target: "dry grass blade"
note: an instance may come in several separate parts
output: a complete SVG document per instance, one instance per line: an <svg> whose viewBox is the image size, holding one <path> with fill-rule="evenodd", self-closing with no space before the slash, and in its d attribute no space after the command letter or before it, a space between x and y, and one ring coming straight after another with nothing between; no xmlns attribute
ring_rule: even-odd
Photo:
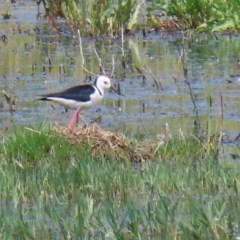
<svg viewBox="0 0 240 240"><path fill-rule="evenodd" d="M2 91L8 105L9 109L10 113L11 112L15 111L16 107L15 109L15 96L11 95L4 90Z"/></svg>

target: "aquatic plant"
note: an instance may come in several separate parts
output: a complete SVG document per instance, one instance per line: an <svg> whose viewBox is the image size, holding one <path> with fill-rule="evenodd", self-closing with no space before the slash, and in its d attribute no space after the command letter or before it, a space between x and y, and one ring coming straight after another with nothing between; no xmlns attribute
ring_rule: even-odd
<svg viewBox="0 0 240 240"><path fill-rule="evenodd" d="M154 0L150 2L144 1L141 3L135 0L116 1L112 0L96 1L92 0L84 1L69 0L61 1L56 1L48 0L43 2L48 16L52 24L55 25L55 17L60 16L66 18L73 30L80 28L84 35L93 35L93 36L106 34L112 36L120 35L122 26L126 32L136 29L165 28L197 29L199 31L211 30L212 31L239 30L239 3L235 0L227 1L217 0L213 1L201 0L183 0L179 1L175 0Z"/></svg>
<svg viewBox="0 0 240 240"><path fill-rule="evenodd" d="M53 19L54 17L61 16L65 17L68 20L69 24L73 30L81 29L81 33L84 35L104 35L104 34L112 36L120 35L122 27L126 31L132 30L137 23L138 16L140 5L136 0L132 0L116 1L112 0L96 1L92 0L86 1L77 1L73 0L57 1L48 0L48 8L49 10L48 15Z"/></svg>
<svg viewBox="0 0 240 240"><path fill-rule="evenodd" d="M169 23L170 28L172 26L184 29L195 29L198 31L210 30L211 31L238 30L239 28L239 13L240 13L238 1L234 0L228 1L217 0L213 1L199 0L183 0L179 1L175 0L154 0L148 9L150 14L159 9L162 13L163 17L159 18L156 14L158 20L155 19L155 23L157 21L161 21L163 26L167 26L166 22Z"/></svg>

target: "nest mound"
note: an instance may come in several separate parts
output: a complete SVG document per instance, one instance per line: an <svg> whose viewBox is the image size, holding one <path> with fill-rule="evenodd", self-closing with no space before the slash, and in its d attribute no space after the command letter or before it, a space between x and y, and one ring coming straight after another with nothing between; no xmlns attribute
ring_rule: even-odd
<svg viewBox="0 0 240 240"><path fill-rule="evenodd" d="M82 147L86 144L91 147L91 154L94 156L101 156L114 158L119 159L127 159L136 162L143 162L151 156L150 151L143 148L138 146L128 139L121 133L114 133L109 131L105 131L97 125L93 124L91 125L78 126L73 129L69 129L68 127L62 126L55 126L54 129L60 136L66 138L73 144L81 144Z"/></svg>

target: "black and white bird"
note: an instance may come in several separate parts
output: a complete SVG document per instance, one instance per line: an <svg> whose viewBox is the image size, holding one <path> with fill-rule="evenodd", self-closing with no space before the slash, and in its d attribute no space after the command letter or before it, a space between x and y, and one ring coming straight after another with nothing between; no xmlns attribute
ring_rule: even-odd
<svg viewBox="0 0 240 240"><path fill-rule="evenodd" d="M99 103L100 103L104 96L104 90L112 89L111 88L111 81L108 77L100 75L96 79L92 85L87 84L85 85L80 85L72 87L60 92L52 93L44 95L43 95L37 100L50 101L51 101L60 105L64 106L65 108L76 109L76 110L68 125L70 129L78 123L79 115L80 111L83 109L88 108Z"/></svg>

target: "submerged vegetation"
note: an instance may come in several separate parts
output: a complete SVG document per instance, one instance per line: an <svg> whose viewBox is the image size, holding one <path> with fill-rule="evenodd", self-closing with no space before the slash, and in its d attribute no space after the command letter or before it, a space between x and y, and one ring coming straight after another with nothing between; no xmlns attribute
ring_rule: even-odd
<svg viewBox="0 0 240 240"><path fill-rule="evenodd" d="M176 138L167 140L165 144L159 146L152 161L147 161L143 163L135 163L128 160L115 159L116 155L113 149L103 149L96 155L92 155L90 141L88 146L71 141L65 137L59 137L59 133L46 126L39 129L16 128L14 133L7 137L0 151L1 159L0 166L2 178L0 182L1 202L1 239L126 239L231 239L237 235L240 221L239 212L239 169L236 162L219 162L214 155L206 152L202 141L197 141L192 137L184 139Z"/></svg>

